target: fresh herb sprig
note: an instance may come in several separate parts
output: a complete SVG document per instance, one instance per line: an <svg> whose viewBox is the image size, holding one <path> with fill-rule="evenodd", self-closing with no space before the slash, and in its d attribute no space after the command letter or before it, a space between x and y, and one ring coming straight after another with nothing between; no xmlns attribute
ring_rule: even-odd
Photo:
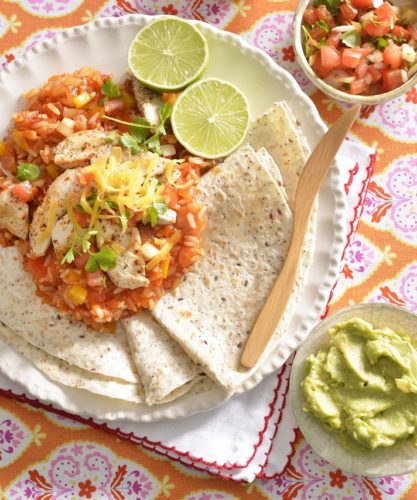
<svg viewBox="0 0 417 500"><path fill-rule="evenodd" d="M122 97L121 96L121 94L120 87L111 80L113 79L108 79L101 87L101 91L105 96L100 102L99 104L102 105L109 100Z"/></svg>
<svg viewBox="0 0 417 500"><path fill-rule="evenodd" d="M91 273L95 272L100 269L105 272L107 272L111 269L115 268L116 264L116 254L111 248L107 247L102 247L99 252L89 252L89 258L85 266L85 270Z"/></svg>
<svg viewBox="0 0 417 500"><path fill-rule="evenodd" d="M67 263L70 264L74 261L76 256L80 255L80 248L84 253L88 252L91 246L91 238L97 234L96 230L92 229L85 231L81 231L74 228L74 234L72 242L70 247L61 260L61 264Z"/></svg>
<svg viewBox="0 0 417 500"><path fill-rule="evenodd" d="M136 118L133 122L129 122L117 119L107 115L104 115L106 118L117 123L129 126L128 127L128 132L126 132L121 136L120 140L123 145L131 150L134 155L146 149L161 155L160 136L166 134L166 123L172 113L172 105L165 103L159 108L159 114L160 122L158 126L153 126L143 118Z"/></svg>

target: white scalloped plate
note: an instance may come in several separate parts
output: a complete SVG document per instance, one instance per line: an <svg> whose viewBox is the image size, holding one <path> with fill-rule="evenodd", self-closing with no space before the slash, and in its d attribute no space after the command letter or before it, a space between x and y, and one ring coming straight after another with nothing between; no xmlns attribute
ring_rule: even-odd
<svg viewBox="0 0 417 500"><path fill-rule="evenodd" d="M138 15L130 15L119 18L103 18L84 26L72 28L59 34L50 42L44 42L37 45L20 59L13 62L0 74L0 101L3 105L0 120L0 134L5 134L11 115L21 107L20 95L26 90L40 85L50 76L59 72L73 71L81 66L88 65L120 78L127 69L127 49L138 30L155 18ZM248 44L238 36L217 29L199 21L192 21L203 31L209 41L210 59L205 76L214 76L228 80L237 85L247 96L253 118L262 113L274 102L284 99L288 101L311 147L315 145L326 129L313 103L301 90L292 76L273 62L266 54ZM345 199L337 164L325 181L319 194L318 211L313 257L307 276L305 288L297 310L292 319L289 330L292 334L282 339L280 344L258 371L242 385L240 392L252 389L267 375L280 367L305 338L324 308L332 286L337 279L343 246ZM3 343L0 343L0 369L8 377L24 386L29 393L41 400L73 413L92 416L105 420L154 421L165 418L179 418L207 409L215 407L227 399L221 388L196 395L187 395L173 402L155 407L134 404L94 395L81 390L69 388L52 382L31 364Z"/></svg>

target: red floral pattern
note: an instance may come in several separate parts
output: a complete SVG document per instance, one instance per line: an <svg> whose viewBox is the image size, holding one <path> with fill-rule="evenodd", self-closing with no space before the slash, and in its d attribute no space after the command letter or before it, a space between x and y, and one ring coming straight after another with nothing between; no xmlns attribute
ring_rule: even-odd
<svg viewBox="0 0 417 500"><path fill-rule="evenodd" d="M342 489L344 485L348 478L344 475L340 469L336 469L338 470L329 472L329 475L331 479L329 484L333 487L338 487L336 488Z"/></svg>

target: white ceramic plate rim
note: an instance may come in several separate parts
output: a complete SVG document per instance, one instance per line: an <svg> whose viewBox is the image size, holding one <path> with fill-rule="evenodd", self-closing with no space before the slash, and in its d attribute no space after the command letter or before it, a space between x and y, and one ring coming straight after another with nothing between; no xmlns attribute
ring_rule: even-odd
<svg viewBox="0 0 417 500"><path fill-rule="evenodd" d="M154 421L162 419L184 417L214 407L228 399L220 388L194 397L185 396L171 403L154 407L148 407L138 404L136 412L131 404L121 409L113 406L114 401L88 393L87 401L85 391L66 387L57 383L53 383L27 361L26 366L22 363L23 358L3 343L0 343L1 348L0 361L0 370L12 380L21 384L34 396L66 411L83 415L90 415L103 420ZM285 338L258 370L244 382L238 392L244 392L254 387L269 374L279 368L306 337L311 328L318 320L327 303L331 289L337 280L344 243L346 202L338 166L336 161L327 188L320 191L319 199L325 199L333 205L332 217L326 219L329 225L326 229L331 241L327 249L328 268L325 275L315 276L315 282L308 284L316 288L316 298L313 306L303 318L299 327L292 336ZM237 35L220 30L200 21L191 21L215 39L221 40L262 65L265 71L271 75L303 104L305 120L309 128L314 128L315 137L313 142L317 142L326 129L312 101L301 90L294 78L285 70L274 63L272 59L259 49L250 45ZM89 33L104 28L122 28L128 25L143 25L160 16L129 15L118 18L102 18L88 24L71 28L61 32L48 42L40 42L18 59L9 64L0 74L0 86L7 85L8 75L12 75L21 68L30 65L33 58L75 37L87 37ZM36 374L41 383L37 383L31 374Z"/></svg>

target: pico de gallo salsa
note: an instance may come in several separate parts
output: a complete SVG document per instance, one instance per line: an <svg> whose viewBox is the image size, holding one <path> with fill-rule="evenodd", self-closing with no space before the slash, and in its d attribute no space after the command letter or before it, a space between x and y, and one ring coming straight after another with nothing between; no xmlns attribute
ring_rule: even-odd
<svg viewBox="0 0 417 500"><path fill-rule="evenodd" d="M403 25L400 21L400 9L386 1L378 0L318 0L305 10L303 20L304 53L310 65L318 76L334 88L354 95L375 95L393 90L407 82L417 71L417 28L413 25Z"/></svg>

